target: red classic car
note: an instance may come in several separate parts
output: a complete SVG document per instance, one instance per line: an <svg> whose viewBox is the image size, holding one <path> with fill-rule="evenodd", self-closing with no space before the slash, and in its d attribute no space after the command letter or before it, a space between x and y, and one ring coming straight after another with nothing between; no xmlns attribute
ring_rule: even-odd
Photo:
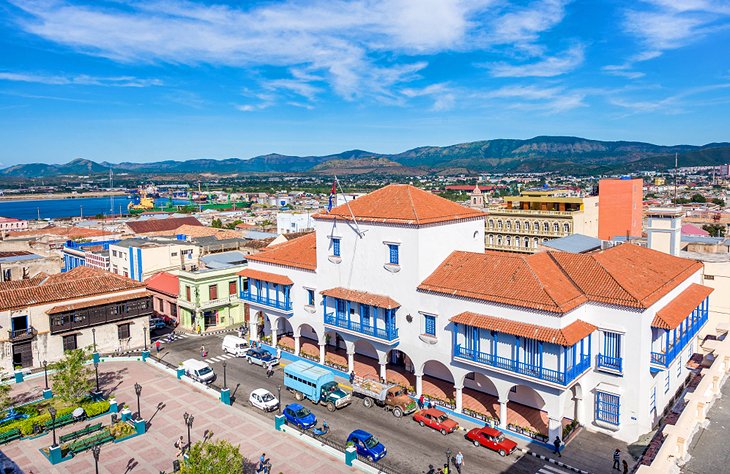
<svg viewBox="0 0 730 474"><path fill-rule="evenodd" d="M514 441L504 437L504 435L501 431L488 427L484 427L482 428L475 428L471 430L466 434L466 438L472 441L475 446L483 446L497 452L502 456L505 456L512 453L515 449L517 445Z"/></svg>
<svg viewBox="0 0 730 474"><path fill-rule="evenodd" d="M422 426L426 425L441 432L444 435L454 432L458 427L458 423L451 419L443 412L433 408L417 411L413 416L414 421L418 422Z"/></svg>

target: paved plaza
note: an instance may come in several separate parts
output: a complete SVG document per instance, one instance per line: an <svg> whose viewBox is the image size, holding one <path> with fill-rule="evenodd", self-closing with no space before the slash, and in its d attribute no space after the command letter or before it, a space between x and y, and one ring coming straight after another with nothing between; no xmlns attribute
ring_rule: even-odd
<svg viewBox="0 0 730 474"><path fill-rule="evenodd" d="M119 443L108 443L101 446L100 473L158 473L164 470L170 473L177 451L173 444L180 435L187 436L182 414L187 411L195 416L191 434L193 442L201 440L206 430L213 432L213 440L223 438L240 446L241 454L255 462L263 451L271 460L273 473L291 474L304 472L329 473L358 472L344 465L344 459L336 459L312 448L290 436L275 431L272 423L240 406L227 406L196 388L155 367L139 362L115 362L100 363L100 384L105 391L112 391L118 402L123 402L136 412L135 382L142 385L141 404L142 415L149 423L148 433ZM2 446L2 451L26 473L83 473L94 472L94 461L91 451L84 452L69 460L53 467L38 449L51 445L51 433L35 439L17 440ZM44 382L41 376L13 387L13 395L27 399L40 398ZM57 437L82 427L80 422L57 430ZM109 415L97 419L109 423ZM156 409L159 403L164 404L160 410Z"/></svg>

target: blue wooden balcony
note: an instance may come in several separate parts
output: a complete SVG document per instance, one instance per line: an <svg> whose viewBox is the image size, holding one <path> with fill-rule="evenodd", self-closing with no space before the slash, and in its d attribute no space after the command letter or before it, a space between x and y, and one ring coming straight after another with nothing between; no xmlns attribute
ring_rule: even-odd
<svg viewBox="0 0 730 474"><path fill-rule="evenodd" d="M613 357L601 354L597 355L597 368L600 369L608 369L606 370L622 373L622 357Z"/></svg>
<svg viewBox="0 0 730 474"><path fill-rule="evenodd" d="M506 358L465 348L460 344L455 344L453 356L463 362L474 362L538 379L557 384L563 385L567 385L591 367L591 358L589 354L581 356L574 366L568 369L563 371L551 369Z"/></svg>
<svg viewBox="0 0 730 474"><path fill-rule="evenodd" d="M392 342L398 340L398 328L393 326L388 326L384 328L377 328L372 325L363 325L358 321L354 321L343 318L336 317L334 313L327 313L324 317L324 324L332 327L336 329L343 329L355 334L360 334L380 339L384 341Z"/></svg>
<svg viewBox="0 0 730 474"><path fill-rule="evenodd" d="M705 303L703 306L699 307L684 320L680 327L687 328L677 336L677 328L672 331L665 330L665 352L651 352L651 364L663 367L669 367L677 356L680 354L708 320L708 311Z"/></svg>
<svg viewBox="0 0 730 474"><path fill-rule="evenodd" d="M254 294L253 295L250 290L240 292L240 297L242 300L267 306L284 311L292 311L293 307L291 302L288 297L282 300L272 298L268 298L264 295Z"/></svg>

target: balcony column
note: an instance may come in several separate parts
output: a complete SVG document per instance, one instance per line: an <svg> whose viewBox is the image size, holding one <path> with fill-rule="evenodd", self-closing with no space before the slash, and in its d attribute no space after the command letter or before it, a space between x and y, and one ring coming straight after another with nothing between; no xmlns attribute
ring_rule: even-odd
<svg viewBox="0 0 730 474"><path fill-rule="evenodd" d="M499 427L505 430L507 426L508 406L507 408L508 399L499 400L500 405L499 422Z"/></svg>
<svg viewBox="0 0 730 474"><path fill-rule="evenodd" d="M348 373L352 373L354 370L354 346L352 352L348 351L347 353L348 365Z"/></svg>
<svg viewBox="0 0 730 474"><path fill-rule="evenodd" d="M421 373L417 373L413 375L415 375L416 382L415 391L416 389L416 394L419 398L421 396L423 391L422 386L422 380L423 374Z"/></svg>
<svg viewBox="0 0 730 474"><path fill-rule="evenodd" d="M457 413L461 413L462 411L463 398L462 397L463 387L458 387L454 386L455 394L455 410Z"/></svg>
<svg viewBox="0 0 730 474"><path fill-rule="evenodd" d="M252 341L258 341L258 327L256 315L255 313L250 316L250 331L249 336Z"/></svg>
<svg viewBox="0 0 730 474"><path fill-rule="evenodd" d="M299 356L300 352L300 336L295 336L294 339L294 355Z"/></svg>
<svg viewBox="0 0 730 474"><path fill-rule="evenodd" d="M380 366L380 377L382 380L386 380L387 371L386 370L386 363L381 363Z"/></svg>
<svg viewBox="0 0 730 474"><path fill-rule="evenodd" d="M554 441L557 436L562 440L562 425L561 420L555 417L551 414L549 414L549 438L550 442Z"/></svg>
<svg viewBox="0 0 730 474"><path fill-rule="evenodd" d="M271 343L272 347L276 347L277 343L277 335L278 329L276 326L272 326L271 329ZM278 319L276 324L278 325Z"/></svg>
<svg viewBox="0 0 730 474"><path fill-rule="evenodd" d="M326 343L324 342L320 342L319 345L320 354L319 357L319 363L323 365L325 364L325 358L326 350L325 352Z"/></svg>

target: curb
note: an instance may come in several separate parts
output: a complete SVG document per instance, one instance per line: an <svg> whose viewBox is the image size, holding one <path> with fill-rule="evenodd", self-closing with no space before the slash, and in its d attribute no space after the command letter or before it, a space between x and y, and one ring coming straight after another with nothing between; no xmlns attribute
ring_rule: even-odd
<svg viewBox="0 0 730 474"><path fill-rule="evenodd" d="M205 336L216 335L220 334L237 332L237 330L235 329L223 329L225 330L220 330L207 332L203 333L190 333L186 332L186 334L190 334L190 335L202 337Z"/></svg>
<svg viewBox="0 0 730 474"><path fill-rule="evenodd" d="M581 469L579 469L564 463L540 454L533 452L526 448L517 448L524 454L528 454L558 466L572 471L581 474L589 474L589 472Z"/></svg>

